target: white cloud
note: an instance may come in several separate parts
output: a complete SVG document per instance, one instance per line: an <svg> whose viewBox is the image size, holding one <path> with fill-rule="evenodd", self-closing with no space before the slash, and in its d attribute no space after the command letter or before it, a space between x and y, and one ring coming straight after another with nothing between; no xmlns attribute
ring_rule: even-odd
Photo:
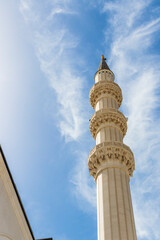
<svg viewBox="0 0 160 240"><path fill-rule="evenodd" d="M147 21L141 20L143 14L151 2L151 0L145 1L131 0L122 0L111 2L104 2L103 14L110 12L109 32L106 28L106 43L110 33L113 40L111 46L111 55L112 69L124 94L123 109L128 118L128 131L125 140L132 149L135 155L136 163L136 168L135 177L132 179L133 199L137 229L139 239L160 239L159 225L160 213L157 209L159 209L159 197L157 193L160 189L159 166L158 158L159 158L160 133L158 115L156 111L159 106L159 97L157 93L160 81L160 71L158 63L160 59L159 55L150 54L149 49L155 39L155 34L160 30L160 18L153 19L148 16ZM79 76L73 67L77 63L71 58L79 41L70 31L62 26L58 26L54 23L52 31L46 27L51 18L55 19L57 15L66 14L73 14L74 10L70 6L71 1L49 1L54 5L47 13L46 18L42 17L42 22L40 13L36 13L32 5L34 1L21 0L21 11L26 19L33 19L34 29L34 39L36 52L42 69L49 81L57 96L57 107L59 118L59 128L63 136L68 140L76 140L84 134L83 130L88 128L85 124L86 113L83 112L84 101L82 92L84 79L76 76ZM85 199L94 209L96 195L95 186L89 176L86 162L89 154L83 153L78 158L71 180L75 187L75 193L80 200Z"/></svg>
<svg viewBox="0 0 160 240"><path fill-rule="evenodd" d="M52 10L50 15L48 16L48 20L50 20L57 14L69 14L70 15L77 14L77 12L69 9L66 9L58 7L59 8L56 8Z"/></svg>
<svg viewBox="0 0 160 240"><path fill-rule="evenodd" d="M50 7L45 13L34 6L36 3L35 1L21 0L20 9L27 22L29 17L30 24L34 25L33 26L34 45L36 53L42 70L46 76L49 81L50 85L54 90L56 94L57 98L57 107L54 112L54 116L57 120L57 124L60 130L61 134L65 137L67 141L74 140L78 140L79 138L84 132L85 127L83 127L85 123L84 119L84 115L83 106L84 102L82 96L83 83L84 79L76 70L76 62L73 58L74 52L79 42L79 41L69 30L65 25L52 21L52 29L50 29L50 24L53 16L56 17L56 15L61 13L66 14L76 14L70 7L70 1L50 1Z"/></svg>
<svg viewBox="0 0 160 240"><path fill-rule="evenodd" d="M77 140L84 132L84 128L82 127L84 124L84 118L83 105L84 103L82 95L83 83L83 78L78 77L79 74L73 69L71 68L70 61L65 54L65 51L76 47L78 43L76 39L66 30L62 29L55 36L54 33L36 34L36 40L35 42L37 55L41 65L41 68L46 75L49 80L51 87L55 90L57 97L58 107L57 105L58 113L55 115L60 115L57 119L59 123L58 125L60 129L62 135L66 137L66 140Z"/></svg>
<svg viewBox="0 0 160 240"><path fill-rule="evenodd" d="M20 0L20 4L19 9L23 16L25 21L25 22L29 23L27 22L34 22L34 23L38 22L38 18L37 14L34 14L36 13L32 11L33 7L34 7L33 5L33 1L31 0Z"/></svg>
<svg viewBox="0 0 160 240"><path fill-rule="evenodd" d="M138 20L142 13L145 7L148 6L151 1L152 0L146 0L136 1L138 0L129 1L122 0L120 1L105 1L103 9L103 12L110 11L111 13L110 23L116 27L118 28L113 30L117 32L119 32L123 30L124 33L126 30L126 28L131 28L134 23L135 25L135 21ZM120 20L121 22L118 21Z"/></svg>
<svg viewBox="0 0 160 240"><path fill-rule="evenodd" d="M33 32L34 44L36 54L40 63L40 66L46 77L49 82L49 84L56 94L56 101L57 105L56 109L53 109L54 118L56 119L56 123L59 128L61 135L65 137L66 141L76 141L80 139L88 128L88 114L84 108L87 104L83 95L84 77L80 76L80 72L76 70L79 62L83 62L79 55L75 54L75 50L79 43L79 39L64 26L54 21L58 14L77 14L70 6L70 1L50 1L52 6L46 14L46 18L42 17L42 13L38 11L34 5L36 1L21 0L20 10L22 13L26 22L30 24ZM80 207L87 210L86 205L86 200L94 209L96 202L96 195L95 184L90 186L93 179L89 176L87 162L88 154L82 152L78 155L78 159L72 172L72 175L70 179L73 185L73 191L78 200L80 199L79 203ZM50 29L50 24L52 20L52 29ZM82 199L85 199L84 206Z"/></svg>
<svg viewBox="0 0 160 240"><path fill-rule="evenodd" d="M88 162L88 153L82 153L80 152L76 155L78 155L78 158L77 163L72 173L71 181L75 187L73 191L77 198L81 203L80 202L80 207L85 211L95 210L96 206L96 190L95 183L91 176L89 176L88 167L86 163ZM88 209L88 203L86 206L86 202L84 201L86 201L89 203L90 207Z"/></svg>

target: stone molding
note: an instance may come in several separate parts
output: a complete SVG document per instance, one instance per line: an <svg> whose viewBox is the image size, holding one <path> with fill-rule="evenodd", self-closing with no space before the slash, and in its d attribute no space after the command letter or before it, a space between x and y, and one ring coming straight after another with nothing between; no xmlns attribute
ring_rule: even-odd
<svg viewBox="0 0 160 240"><path fill-rule="evenodd" d="M100 129L105 127L108 125L114 125L119 128L123 135L123 137L125 136L127 129L127 120L123 114L118 110L110 108L108 109L102 109L98 111L93 114L90 120L90 130L93 137L95 139L97 134Z"/></svg>
<svg viewBox="0 0 160 240"><path fill-rule="evenodd" d="M122 143L118 142L103 142L103 143L96 145L91 151L88 158L88 166L90 174L91 175L96 179L99 172L106 168L111 167L118 167L125 171L131 177L135 168L135 163L133 154L130 148L126 145ZM108 166L105 164L109 162ZM122 164L118 166L117 164Z"/></svg>
<svg viewBox="0 0 160 240"><path fill-rule="evenodd" d="M96 104L98 100L106 95L107 97L111 97L117 102L118 106L118 108L120 107L122 100L122 92L119 86L114 82L105 81L101 81L99 82L94 84L90 91L89 96L91 106L95 109Z"/></svg>
<svg viewBox="0 0 160 240"><path fill-rule="evenodd" d="M33 240L33 239L28 228L27 224L19 203L14 189L12 183L10 179L10 177L7 171L4 163L2 157L1 153L0 156L0 176L3 182L4 186L6 190L12 206L19 224L23 235L24 236L24 240Z"/></svg>

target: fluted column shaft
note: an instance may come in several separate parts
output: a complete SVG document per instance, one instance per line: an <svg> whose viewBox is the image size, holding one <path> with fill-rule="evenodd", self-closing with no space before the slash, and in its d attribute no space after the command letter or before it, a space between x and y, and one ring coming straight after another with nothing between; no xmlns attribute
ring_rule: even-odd
<svg viewBox="0 0 160 240"><path fill-rule="evenodd" d="M129 179L126 173L122 170L118 168L107 168L100 173L97 178L97 209L98 231L98 240L136 240L136 234L134 221L132 205L130 191L129 183Z"/></svg>

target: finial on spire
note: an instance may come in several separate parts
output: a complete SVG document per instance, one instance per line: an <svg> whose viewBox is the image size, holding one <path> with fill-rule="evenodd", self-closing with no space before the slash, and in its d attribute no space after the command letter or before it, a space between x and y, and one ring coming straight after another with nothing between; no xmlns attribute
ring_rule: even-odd
<svg viewBox="0 0 160 240"><path fill-rule="evenodd" d="M101 57L102 60L106 60L106 57L105 59L103 54Z"/></svg>
<svg viewBox="0 0 160 240"><path fill-rule="evenodd" d="M99 66L99 67L98 71L99 70L105 69L110 70L105 60L107 59L103 57L105 56L103 54L101 57L101 62Z"/></svg>

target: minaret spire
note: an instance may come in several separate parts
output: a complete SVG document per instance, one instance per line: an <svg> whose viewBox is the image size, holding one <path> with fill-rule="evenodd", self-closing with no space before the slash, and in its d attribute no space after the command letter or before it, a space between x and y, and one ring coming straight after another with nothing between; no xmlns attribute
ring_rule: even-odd
<svg viewBox="0 0 160 240"><path fill-rule="evenodd" d="M129 147L122 142L127 130L127 120L123 113L118 110L122 101L122 93L120 87L114 81L114 74L109 68L105 60L106 60L102 54L101 62L98 70L95 75L95 83L91 89L89 94L90 102L95 111L90 121L90 130L93 137L96 141L96 146L91 151L89 155L88 162L89 172L94 178L97 185L97 209L98 231L98 240L137 240L133 213L129 182L135 167L135 163L133 154Z"/></svg>
<svg viewBox="0 0 160 240"><path fill-rule="evenodd" d="M110 70L105 60L107 59L103 57L105 56L103 54L101 57L101 61L99 67L98 71L99 70L105 69Z"/></svg>

